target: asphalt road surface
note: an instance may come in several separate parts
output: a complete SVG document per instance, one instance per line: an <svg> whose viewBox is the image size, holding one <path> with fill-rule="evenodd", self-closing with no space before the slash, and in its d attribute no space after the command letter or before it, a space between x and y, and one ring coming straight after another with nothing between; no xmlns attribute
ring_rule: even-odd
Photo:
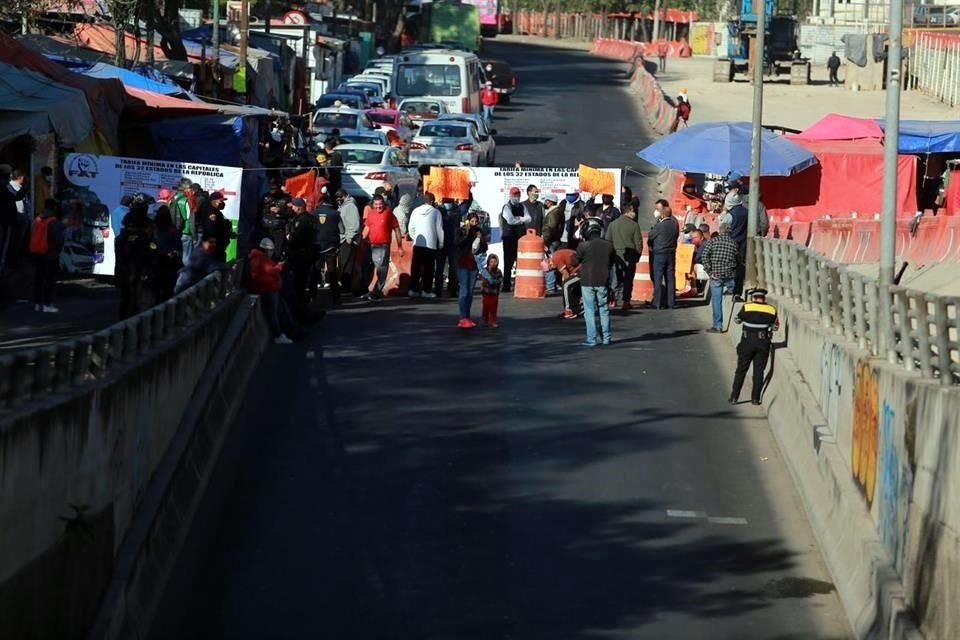
<svg viewBox="0 0 960 640"><path fill-rule="evenodd" d="M558 298L526 301L503 297L500 329L457 330L454 300L348 303L332 312L300 344L270 348L247 395L243 418L224 452L207 500L167 592L154 638L320 638L362 640L559 640L590 639L831 640L849 637L848 624L761 410L748 404L728 406L732 350L724 337L704 334L709 321L704 307L614 315L614 346L584 349L582 321L560 321ZM498 129L512 143L497 152L501 161L550 157L550 164L585 161L600 166L631 155L634 144L620 144L630 103L616 80L625 67L577 52L500 43L491 48L520 71L522 91Z"/></svg>

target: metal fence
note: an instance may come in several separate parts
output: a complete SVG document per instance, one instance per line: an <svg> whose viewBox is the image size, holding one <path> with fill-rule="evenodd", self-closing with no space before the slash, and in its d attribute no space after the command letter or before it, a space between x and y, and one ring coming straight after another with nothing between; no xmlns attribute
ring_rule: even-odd
<svg viewBox="0 0 960 640"><path fill-rule="evenodd" d="M960 105L960 34L939 32L918 32L915 37L910 68L910 80L907 84L909 88L918 90L951 106Z"/></svg>
<svg viewBox="0 0 960 640"><path fill-rule="evenodd" d="M6 409L19 407L31 400L49 393L63 392L72 386L105 377L119 367L136 361L154 347L169 338L193 327L239 288L243 271L243 262L236 261L228 264L224 270L213 273L196 285L165 302L98 332L37 349L29 349L0 357L0 414Z"/></svg>
<svg viewBox="0 0 960 640"><path fill-rule="evenodd" d="M936 295L899 286L881 287L876 279L853 271L849 266L831 261L796 242L766 238L752 239L759 283L778 299L790 301L818 317L822 326L848 339L872 354L904 367L908 371L917 371L924 377L939 379L942 384L960 384L960 325L958 321L960 297ZM878 319L882 309L890 309L891 319L885 334Z"/></svg>

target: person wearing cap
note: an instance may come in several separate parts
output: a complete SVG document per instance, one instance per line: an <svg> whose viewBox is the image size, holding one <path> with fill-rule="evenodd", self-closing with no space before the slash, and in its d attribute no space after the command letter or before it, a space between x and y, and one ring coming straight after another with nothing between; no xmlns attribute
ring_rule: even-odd
<svg viewBox="0 0 960 640"><path fill-rule="evenodd" d="M739 264L739 255L737 245L730 234L730 226L725 223L720 225L718 236L710 240L705 246L701 255L703 267L709 279L712 314L712 326L709 332L714 333L720 333L723 329L723 320L722 301L723 295L733 293L737 268Z"/></svg>
<svg viewBox="0 0 960 640"><path fill-rule="evenodd" d="M357 248L360 243L361 229L361 221L359 209L354 198L345 189L340 189L334 195L334 200L338 208L343 226L338 253L338 259L341 278L341 290L346 290L356 296L363 293L363 283L360 282L362 269L358 269L355 264Z"/></svg>
<svg viewBox="0 0 960 640"><path fill-rule="evenodd" d="M211 237L217 240L216 250L213 254L214 258L225 264L227 257L227 248L232 238L236 237L231 222L224 217L223 213L226 203L225 194L221 191L215 191L209 195L209 204L206 217L203 219L202 232L205 238Z"/></svg>
<svg viewBox="0 0 960 640"><path fill-rule="evenodd" d="M314 267L314 279L318 284L322 279L324 286L331 290L332 301L338 305L340 301L340 278L338 266L338 249L340 241L345 229L342 219L338 210L330 205L321 202L314 209L312 214L316 219L316 234L315 241L317 258ZM310 283L310 289L314 290L314 283Z"/></svg>
<svg viewBox="0 0 960 640"><path fill-rule="evenodd" d="M564 226L560 241L562 248L576 249L577 244L579 240L576 236L576 232L583 220L584 214L585 203L581 200L579 191L571 190L565 196L564 200L561 204L564 214Z"/></svg>
<svg viewBox="0 0 960 640"><path fill-rule="evenodd" d="M282 272L286 266L286 262L276 262L273 257L275 250L274 242L269 238L263 238L260 242L258 247L252 248L248 255L249 287L251 292L259 295L265 309L275 344L291 344L292 340L283 332L282 325L292 323L287 305L281 294L282 286Z"/></svg>
<svg viewBox="0 0 960 640"><path fill-rule="evenodd" d="M259 219L264 231L274 242L274 255L283 256L283 231L292 216L289 204L292 199L290 195L283 191L282 183L279 178L273 177L270 181L268 191L261 200L259 211Z"/></svg>
<svg viewBox="0 0 960 640"><path fill-rule="evenodd" d="M499 95L493 87L492 82L488 80L481 91L480 96L484 120L489 129L492 121L494 110L499 101Z"/></svg>
<svg viewBox="0 0 960 640"><path fill-rule="evenodd" d="M500 227L504 258L503 281L502 292L510 292L512 285L512 273L517 257L519 239L525 233L525 226L531 222L530 216L521 203L521 190L517 187L511 187L509 191L509 200L502 208L500 216Z"/></svg>
<svg viewBox="0 0 960 640"><path fill-rule="evenodd" d="M615 256L612 243L602 237L603 225L600 219L594 218L587 221L583 234L583 241L579 244L571 262L573 266L581 266L580 272L586 332L586 337L583 346L594 347L599 341L606 346L611 343L610 315L608 300L608 287L610 268ZM600 319L600 331L598 336L597 327L597 318L598 314Z"/></svg>
<svg viewBox="0 0 960 640"><path fill-rule="evenodd" d="M731 394L728 400L731 404L737 404L749 367L753 366L753 380L751 394L751 402L755 405L761 404L764 375L771 348L772 333L779 328L777 309L766 301L767 290L758 288L746 291L749 298L736 316L736 322L743 327L741 340L737 347L737 365Z"/></svg>

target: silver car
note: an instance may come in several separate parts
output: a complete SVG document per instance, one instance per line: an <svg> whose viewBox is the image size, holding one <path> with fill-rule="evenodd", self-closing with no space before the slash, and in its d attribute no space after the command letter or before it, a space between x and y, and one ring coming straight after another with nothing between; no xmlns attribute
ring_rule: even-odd
<svg viewBox="0 0 960 640"><path fill-rule="evenodd" d="M456 121L452 122L440 121L429 121L420 128L409 147L409 158L412 163L427 165L453 165L480 166L485 159L481 146L480 137L475 125L468 122Z"/></svg>
<svg viewBox="0 0 960 640"><path fill-rule="evenodd" d="M484 164L488 166L493 166L495 162L496 150L496 143L493 137L497 130L488 128L482 115L473 113L460 113L458 114L442 114L437 119L438 122L449 121L467 122L473 124L477 129L479 136L479 142L481 153L484 159Z"/></svg>

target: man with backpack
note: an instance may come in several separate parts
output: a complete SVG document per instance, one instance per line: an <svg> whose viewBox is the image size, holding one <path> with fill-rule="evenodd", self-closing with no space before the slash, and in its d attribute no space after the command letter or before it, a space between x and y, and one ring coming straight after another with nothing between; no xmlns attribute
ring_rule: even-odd
<svg viewBox="0 0 960 640"><path fill-rule="evenodd" d="M56 313L60 310L53 305L53 296L59 271L60 254L64 245L64 228L57 216L57 201L48 198L43 204L43 208L31 227L29 246L29 253L35 269L33 295L35 312Z"/></svg>

